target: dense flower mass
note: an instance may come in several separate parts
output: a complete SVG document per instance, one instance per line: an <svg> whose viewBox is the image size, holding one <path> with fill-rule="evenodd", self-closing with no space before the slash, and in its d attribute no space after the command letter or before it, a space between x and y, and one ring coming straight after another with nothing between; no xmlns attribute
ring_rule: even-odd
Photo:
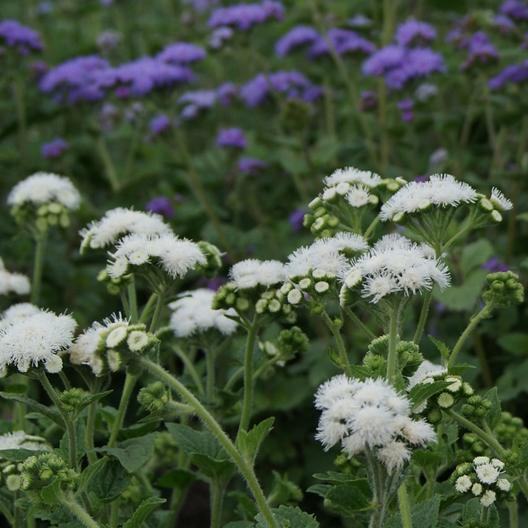
<svg viewBox="0 0 528 528"><path fill-rule="evenodd" d="M69 145L64 139L60 138L55 139L42 145L41 150L42 157L46 159L53 159L61 157L68 149Z"/></svg>
<svg viewBox="0 0 528 528"><path fill-rule="evenodd" d="M39 33L32 29L19 23L17 20L2 20L0 23L0 43L9 48L14 48L21 55L26 55L33 51L37 52L42 51L43 47L42 41Z"/></svg>
<svg viewBox="0 0 528 528"><path fill-rule="evenodd" d="M217 104L224 106L228 106L237 93L237 87L232 83L227 82L222 84L215 89L207 90L198 90L185 92L178 100L178 103L183 106L181 113L182 119L190 119L195 118L198 114L204 110L210 109Z"/></svg>
<svg viewBox="0 0 528 528"><path fill-rule="evenodd" d="M397 43L401 46L408 47L412 45L429 43L436 38L436 29L431 25L425 22L412 19L410 19L400 25L397 29L395 37Z"/></svg>
<svg viewBox="0 0 528 528"><path fill-rule="evenodd" d="M382 379L367 379L363 381L340 374L320 386L315 397L315 407L322 411L316 437L327 450L339 442L346 455L354 456L369 450L375 453L376 457L384 464L389 472L402 469L411 457L411 448L424 446L435 440L436 436L433 428L424 420L418 420L411 418L410 402L406 396L395 391L393 387Z"/></svg>
<svg viewBox="0 0 528 528"><path fill-rule="evenodd" d="M347 291L361 286L361 296L376 304L382 299L394 293L402 293L406 295L419 293L425 290L431 290L435 284L442 288L448 287L450 280L450 275L444 264L436 257L433 249L425 244L419 245L400 235L395 234L382 237L368 252L354 260L348 268L342 272L343 284L343 294Z"/></svg>
<svg viewBox="0 0 528 528"><path fill-rule="evenodd" d="M273 260L267 260L263 261L255 259L248 259L239 262L232 267L230 271L230 279L237 288L242 289L247 289L259 286L268 287L283 282L286 277L284 267L281 262Z"/></svg>
<svg viewBox="0 0 528 528"><path fill-rule="evenodd" d="M170 325L176 336L181 337L187 337L210 330L216 330L222 334L227 335L231 334L235 331L237 326L236 322L225 315L234 316L236 313L233 309L229 310L213 309L212 304L215 292L211 290L203 288L181 293L178 299L169 305L172 311Z"/></svg>
<svg viewBox="0 0 528 528"><path fill-rule="evenodd" d="M62 370L62 360L58 353L70 347L72 343L75 329L77 325L73 318L68 315L59 315L46 311L40 311L35 314L20 318L15 318L6 326L0 330L0 368L4 369L12 364L21 372L27 372L30 367L37 367L42 363L46 370L53 373Z"/></svg>
<svg viewBox="0 0 528 528"><path fill-rule="evenodd" d="M218 134L216 140L217 145L221 147L239 149L244 150L247 145L247 141L243 130L239 128L234 127L230 128L221 129Z"/></svg>
<svg viewBox="0 0 528 528"><path fill-rule="evenodd" d="M185 42L176 42L165 47L161 53L156 57L163 62L177 64L188 64L203 60L206 57L206 53L204 49L197 45Z"/></svg>

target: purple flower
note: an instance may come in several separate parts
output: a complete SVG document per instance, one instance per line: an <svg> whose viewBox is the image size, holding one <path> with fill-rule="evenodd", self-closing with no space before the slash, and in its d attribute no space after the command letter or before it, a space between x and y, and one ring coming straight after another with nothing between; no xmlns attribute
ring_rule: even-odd
<svg viewBox="0 0 528 528"><path fill-rule="evenodd" d="M505 0L500 8L500 13L509 17L512 19L525 21L528 20L528 7L525 3L520 0Z"/></svg>
<svg viewBox="0 0 528 528"><path fill-rule="evenodd" d="M220 277L214 277L206 280L205 282L205 286L209 289L216 291L224 284L227 282L227 278L219 276Z"/></svg>
<svg viewBox="0 0 528 528"><path fill-rule="evenodd" d="M292 230L296 233L302 229L303 225L304 217L307 209L301 208L297 208L289 214L288 221Z"/></svg>
<svg viewBox="0 0 528 528"><path fill-rule="evenodd" d="M69 148L69 144L65 140L61 138L57 138L42 145L41 150L41 154L44 159L55 159L61 157L64 152Z"/></svg>
<svg viewBox="0 0 528 528"><path fill-rule="evenodd" d="M284 14L284 9L281 3L271 0L264 0L263 2L250 4L238 4L226 7L219 8L212 12L208 22L209 27L214 28L225 26L230 26L240 30L245 31L250 29L257 24L261 24L273 18L279 20L283 18Z"/></svg>
<svg viewBox="0 0 528 528"><path fill-rule="evenodd" d="M157 136L164 133L171 127L171 123L169 117L165 114L158 114L151 119L149 123L149 129L152 136Z"/></svg>
<svg viewBox="0 0 528 528"><path fill-rule="evenodd" d="M190 6L195 12L202 13L208 10L215 5L218 4L218 0L184 0L185 4Z"/></svg>
<svg viewBox="0 0 528 528"><path fill-rule="evenodd" d="M75 103L79 101L96 101L102 99L104 95L104 88L98 81L98 76L103 72L107 72L112 69L107 61L97 56L80 56L62 63L50 69L46 75L42 78L39 84L40 89L45 93L53 93L60 101L64 100L71 103Z"/></svg>
<svg viewBox="0 0 528 528"><path fill-rule="evenodd" d="M96 43L98 47L102 52L107 53L116 48L119 44L122 38L120 33L116 31L111 30L107 30L102 32L97 36Z"/></svg>
<svg viewBox="0 0 528 528"><path fill-rule="evenodd" d="M175 213L174 208L171 201L168 197L164 196L159 196L153 198L146 204L145 209L150 212L154 213L159 214L167 218L173 218Z"/></svg>
<svg viewBox="0 0 528 528"><path fill-rule="evenodd" d="M365 75L370 76L381 76L394 69L401 67L405 56L405 49L396 45L389 45L380 49L370 56L363 64L362 70Z"/></svg>
<svg viewBox="0 0 528 528"><path fill-rule="evenodd" d="M241 157L238 161L238 170L242 173L250 174L254 174L264 169L268 166L266 162L255 158L247 157Z"/></svg>
<svg viewBox="0 0 528 528"><path fill-rule="evenodd" d="M227 41L231 39L234 34L233 30L229 27L219 27L212 32L209 39L209 45L214 49L219 49Z"/></svg>
<svg viewBox="0 0 528 528"><path fill-rule="evenodd" d="M508 66L505 68L488 82L490 89L495 90L499 89L510 83L517 84L528 80L528 60L521 62L523 63Z"/></svg>
<svg viewBox="0 0 528 528"><path fill-rule="evenodd" d="M40 36L37 32L30 28L21 24L15 20L4 20L0 22L0 42L4 45L11 48L15 48L20 55L26 55L33 51L42 51L43 45Z"/></svg>
<svg viewBox="0 0 528 528"><path fill-rule="evenodd" d="M368 27L372 24L372 20L364 15L362 14L358 14L353 17L349 19L348 20L347 22L350 27L359 28L364 28Z"/></svg>
<svg viewBox="0 0 528 528"><path fill-rule="evenodd" d="M328 32L325 38L319 37L310 48L309 53L310 57L315 58L325 54L329 54L332 48L339 56L347 53L359 53L369 55L377 49L374 44L368 40L362 37L353 31L336 28L332 28Z"/></svg>
<svg viewBox="0 0 528 528"><path fill-rule="evenodd" d="M30 70L34 77L38 80L40 80L47 72L49 68L48 67L47 63L41 60L36 60L31 62L30 66Z"/></svg>
<svg viewBox="0 0 528 528"><path fill-rule="evenodd" d="M499 259L496 257L492 257L482 264L481 268L490 272L490 273L497 272L504 272L509 270L509 267Z"/></svg>
<svg viewBox="0 0 528 528"><path fill-rule="evenodd" d="M216 143L219 147L226 148L245 149L247 145L247 141L243 130L239 128L233 127L231 128L225 128L220 130L218 134L216 139Z"/></svg>
<svg viewBox="0 0 528 528"><path fill-rule="evenodd" d="M311 26L300 25L293 28L280 38L275 45L275 52L280 58L285 56L298 47L313 43L320 38L319 33Z"/></svg>
<svg viewBox="0 0 528 528"><path fill-rule="evenodd" d="M480 31L471 36L467 44L468 56L461 69L468 69L472 67L476 64L487 64L498 60L499 55L495 47L491 42L486 34L486 33Z"/></svg>
<svg viewBox="0 0 528 528"><path fill-rule="evenodd" d="M181 117L187 120L192 119L198 115L202 110L210 109L216 104L220 104L223 106L228 106L237 93L237 87L232 83L224 83L215 89L209 90L199 90L186 92L178 99L178 103L185 105L181 113Z"/></svg>
<svg viewBox="0 0 528 528"><path fill-rule="evenodd" d="M494 17L493 21L493 25L498 28L501 33L510 33L516 30L516 25L508 16L499 14Z"/></svg>
<svg viewBox="0 0 528 528"><path fill-rule="evenodd" d="M308 102L312 102L321 96L322 92L321 88L311 83L302 73L295 71L280 71L275 73L265 74L259 74L245 84L240 89L240 95L247 106L252 107L260 105L267 97L273 91L286 95L287 98L300 99Z"/></svg>
<svg viewBox="0 0 528 528"><path fill-rule="evenodd" d="M203 60L206 56L205 50L201 47L190 43L182 42L176 42L165 47L163 51L158 54L157 58L163 62L171 64L188 64Z"/></svg>
<svg viewBox="0 0 528 528"><path fill-rule="evenodd" d="M376 92L369 90L365 90L361 92L360 96L359 109L364 112L371 111L377 108L378 102L378 97Z"/></svg>
<svg viewBox="0 0 528 528"><path fill-rule="evenodd" d="M411 19L399 25L396 32L396 40L399 45L405 47L409 47L416 44L421 45L426 44L432 41L436 38L436 31L434 27L427 23L412 19Z"/></svg>
<svg viewBox="0 0 528 528"><path fill-rule="evenodd" d="M412 99L406 98L407 99L400 100L397 105L401 113L401 118L403 122L412 122L414 119L414 103Z"/></svg>

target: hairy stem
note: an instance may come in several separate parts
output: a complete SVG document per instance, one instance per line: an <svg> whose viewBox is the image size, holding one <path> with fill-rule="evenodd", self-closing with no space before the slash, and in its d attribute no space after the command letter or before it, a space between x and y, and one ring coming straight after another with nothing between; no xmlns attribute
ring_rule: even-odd
<svg viewBox="0 0 528 528"><path fill-rule="evenodd" d="M392 384L397 374L397 369L398 359L397 355L398 333L398 309L396 308L391 309L389 324L389 334L386 377Z"/></svg>
<svg viewBox="0 0 528 528"><path fill-rule="evenodd" d="M225 491L225 487L223 482L215 479L210 485L210 528L221 528L222 524L222 516L223 506Z"/></svg>
<svg viewBox="0 0 528 528"><path fill-rule="evenodd" d="M115 418L108 443L108 447L115 447L119 433L123 425L127 409L138 378L137 376L127 372L116 417Z"/></svg>
<svg viewBox="0 0 528 528"><path fill-rule="evenodd" d="M361 320L350 308L344 306L343 310L346 315L368 336L371 340L375 338L376 336Z"/></svg>
<svg viewBox="0 0 528 528"><path fill-rule="evenodd" d="M137 295L134 276L132 275L131 280L127 288L128 294L128 302L130 317L132 323L136 323L139 318L138 312Z"/></svg>
<svg viewBox="0 0 528 528"><path fill-rule="evenodd" d="M100 528L100 526L91 516L75 499L72 495L62 495L59 499L60 503L67 509L87 528Z"/></svg>
<svg viewBox="0 0 528 528"><path fill-rule="evenodd" d="M253 362L254 350L258 332L257 316L255 316L248 329L244 358L244 383L242 407L240 421L238 431L238 435L242 430L247 431L250 423L253 400L254 385L253 372Z"/></svg>
<svg viewBox="0 0 528 528"><path fill-rule="evenodd" d="M42 282L43 260L45 252L47 237L47 232L41 232L36 235L35 240L35 249L33 273L30 302L33 304L38 305L40 301L41 286Z"/></svg>
<svg viewBox="0 0 528 528"><path fill-rule="evenodd" d="M323 311L322 316L325 323L328 328L332 334L334 338L338 354L342 364L342 366L346 374L351 375L351 367L350 363L344 342L339 329L336 326L326 311Z"/></svg>
<svg viewBox="0 0 528 528"><path fill-rule="evenodd" d="M414 343L419 344L423 335L424 330L427 322L429 312L432 299L432 290L425 293L422 306L420 313L418 322L414 336L413 341Z"/></svg>
<svg viewBox="0 0 528 528"><path fill-rule="evenodd" d="M185 353L180 347L175 345L173 348L176 354L181 361L184 365L185 369L191 377L200 395L204 395L205 391L200 376L196 370L193 363Z"/></svg>
<svg viewBox="0 0 528 528"><path fill-rule="evenodd" d="M409 498L405 482L403 482L398 489L398 501L401 521L402 523L402 528L412 528L412 521L411 508Z"/></svg>

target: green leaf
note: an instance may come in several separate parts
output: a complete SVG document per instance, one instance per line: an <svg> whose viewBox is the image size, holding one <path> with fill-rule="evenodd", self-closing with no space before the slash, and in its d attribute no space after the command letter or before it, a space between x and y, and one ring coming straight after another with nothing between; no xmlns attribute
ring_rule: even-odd
<svg viewBox="0 0 528 528"><path fill-rule="evenodd" d="M509 400L516 397L523 392L528 392L528 384L525 382L528 377L528 360L525 361L509 365L497 381L497 386L498 392L502 401Z"/></svg>
<svg viewBox="0 0 528 528"><path fill-rule="evenodd" d="M500 400L498 396L498 392L497 387L494 387L486 393L485 397L490 400L492 405L487 415L487 420L489 425L492 429L496 426L500 419L501 415L501 405Z"/></svg>
<svg viewBox="0 0 528 528"><path fill-rule="evenodd" d="M438 524L439 510L441 500L440 496L436 495L432 498L414 505L412 511L412 526L418 528L424 527L431 528L437 528ZM394 514L386 524L386 528L402 528L402 523L399 514Z"/></svg>
<svg viewBox="0 0 528 528"><path fill-rule="evenodd" d="M100 502L111 502L121 495L122 492L128 487L130 480L130 476L120 463L116 460L109 457L103 457L95 463L90 465L82 472L80 482L80 489L91 495L95 496Z"/></svg>
<svg viewBox="0 0 528 528"><path fill-rule="evenodd" d="M272 429L275 418L270 417L257 424L249 432L241 431L237 439L237 445L244 457L253 464L259 449L263 441Z"/></svg>
<svg viewBox="0 0 528 528"><path fill-rule="evenodd" d="M157 497L150 497L142 501L130 518L123 524L123 528L141 528L148 517L153 511L157 509L159 505L163 504L167 500Z"/></svg>
<svg viewBox="0 0 528 528"><path fill-rule="evenodd" d="M91 394L85 398L79 408L79 411L85 408L91 404L92 403L100 400L104 398L113 392L113 390L109 390L101 392L92 394Z"/></svg>
<svg viewBox="0 0 528 528"><path fill-rule="evenodd" d="M39 496L42 501L46 504L50 505L57 504L59 495L61 492L59 479L55 478L52 483L42 488L39 492Z"/></svg>
<svg viewBox="0 0 528 528"><path fill-rule="evenodd" d="M4 392L0 392L0 397L10 400L18 402L24 404L28 408L32 409L37 412L45 416L54 422L62 428L65 428L63 420L60 414L56 409L50 408L30 398L21 395L16 393Z"/></svg>
<svg viewBox="0 0 528 528"><path fill-rule="evenodd" d="M468 311L474 308L486 279L487 271L478 269L470 273L465 279L464 283L459 286L452 286L440 292L435 290L434 297L453 311Z"/></svg>
<svg viewBox="0 0 528 528"><path fill-rule="evenodd" d="M156 482L156 486L163 488L173 488L184 489L191 482L196 479L192 472L181 469L172 469L167 472L160 477Z"/></svg>
<svg viewBox="0 0 528 528"><path fill-rule="evenodd" d="M116 447L104 447L98 448L95 450L111 455L119 460L122 465L129 473L133 473L139 470L153 456L154 448L154 444L155 432L141 437L129 439L119 443Z"/></svg>
<svg viewBox="0 0 528 528"><path fill-rule="evenodd" d="M166 426L168 430L175 439L179 447L186 453L193 456L193 461L206 476L213 478L220 478L230 474L234 471L234 467L226 453L213 435L206 431L197 431L183 424L167 423Z"/></svg>
<svg viewBox="0 0 528 528"><path fill-rule="evenodd" d="M465 246L462 252L460 263L461 268L463 273L466 275L470 272L484 263L494 254L494 249L491 243L486 239L480 239Z"/></svg>
<svg viewBox="0 0 528 528"><path fill-rule="evenodd" d="M286 149L281 149L278 160L281 166L287 171L292 174L302 174L308 172L308 168L305 160L302 154L292 150Z"/></svg>
<svg viewBox="0 0 528 528"><path fill-rule="evenodd" d="M330 509L335 512L345 516L353 516L359 511L365 511L371 509L372 505L370 499L370 491L368 483L365 479L360 479L356 480L334 486L329 490L325 497L325 505Z"/></svg>
<svg viewBox="0 0 528 528"><path fill-rule="evenodd" d="M518 333L510 333L499 337L498 342L501 347L508 352L515 356L526 356L528 353L528 334L522 333L516 332Z"/></svg>
<svg viewBox="0 0 528 528"><path fill-rule="evenodd" d="M286 528L319 528L319 524L313 516L303 511L297 507L287 506L283 506L273 509L273 513L280 526ZM256 518L257 523L255 528L268 528L268 524L260 513Z"/></svg>
<svg viewBox="0 0 528 528"><path fill-rule="evenodd" d="M429 335L428 336L429 340L431 341L440 354L442 359L442 363L446 364L448 359L450 355L450 350L448 346L443 342L433 336Z"/></svg>
<svg viewBox="0 0 528 528"><path fill-rule="evenodd" d="M0 450L0 460L6 460L16 462L22 461L31 456L37 454L41 451L37 450L29 450L21 448L22 449L14 449ZM45 446L43 445L42 451L45 451Z"/></svg>
<svg viewBox="0 0 528 528"><path fill-rule="evenodd" d="M444 381L436 381L429 384L419 384L413 387L409 393L409 397L412 403L414 409L418 408L421 404L436 394L446 389L451 383Z"/></svg>

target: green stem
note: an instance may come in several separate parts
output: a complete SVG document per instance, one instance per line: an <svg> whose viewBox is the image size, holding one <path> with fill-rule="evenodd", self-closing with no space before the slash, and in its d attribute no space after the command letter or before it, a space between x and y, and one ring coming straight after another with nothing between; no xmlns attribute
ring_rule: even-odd
<svg viewBox="0 0 528 528"><path fill-rule="evenodd" d="M149 332L153 333L158 329L159 321L164 303L165 298L164 294L160 292L157 295L156 303L154 311L149 329Z"/></svg>
<svg viewBox="0 0 528 528"><path fill-rule="evenodd" d="M142 311L139 319L139 323L146 323L147 320L149 316L153 306L155 303L157 298L157 294L156 293L152 293L144 307Z"/></svg>
<svg viewBox="0 0 528 528"><path fill-rule="evenodd" d="M248 329L248 331L244 356L244 383L242 407L240 421L238 431L238 435L242 430L247 431L250 423L253 400L254 385L253 372L253 362L254 350L258 331L257 316L255 316Z"/></svg>
<svg viewBox="0 0 528 528"><path fill-rule="evenodd" d="M129 309L130 313L131 323L136 323L139 317L138 312L137 295L134 276L132 275L131 280L127 288L128 292L128 301Z"/></svg>
<svg viewBox="0 0 528 528"><path fill-rule="evenodd" d="M202 381L195 368L192 362L179 346L174 346L174 350L176 354L180 359L184 365L185 369L191 377L201 395L204 395L205 393Z"/></svg>
<svg viewBox="0 0 528 528"><path fill-rule="evenodd" d="M343 368L346 374L351 375L351 367L350 363L344 342L339 329L336 326L326 311L323 311L322 316L325 323L328 328L332 334L334 338L336 345L337 351L339 355Z"/></svg>
<svg viewBox="0 0 528 528"><path fill-rule="evenodd" d="M35 250L32 283L30 302L33 304L38 305L40 300L41 286L42 282L43 260L45 251L47 236L47 232L41 232L36 235L35 240Z"/></svg>
<svg viewBox="0 0 528 528"><path fill-rule="evenodd" d="M225 491L225 487L222 481L215 480L210 484L210 528L221 528L222 524L222 516L223 506Z"/></svg>
<svg viewBox="0 0 528 528"><path fill-rule="evenodd" d="M423 335L429 312L432 299L432 290L425 293L422 306L420 313L418 322L414 336L413 341L414 343L419 344Z"/></svg>
<svg viewBox="0 0 528 528"><path fill-rule="evenodd" d="M360 320L360 318L349 308L344 306L343 310L348 317L372 340L377 336Z"/></svg>
<svg viewBox="0 0 528 528"><path fill-rule="evenodd" d="M72 495L67 496L63 495L59 498L60 503L67 509L87 528L100 528L100 526L90 515L75 499Z"/></svg>
<svg viewBox="0 0 528 528"><path fill-rule="evenodd" d="M374 219L367 228L363 235L365 239L369 240L368 239L378 224L380 220L379 216L376 216Z"/></svg>
<svg viewBox="0 0 528 528"><path fill-rule="evenodd" d="M123 425L126 413L130 400L132 394L137 381L138 377L127 371L119 405L117 414L112 428L110 437L107 446L110 447L115 447L119 433Z"/></svg>
<svg viewBox="0 0 528 528"><path fill-rule="evenodd" d="M447 366L449 370L453 366L460 351L468 338L478 325L480 321L490 316L491 310L491 304L485 304L483 308L479 312L472 316L469 323L463 333L461 334L451 352L448 362Z"/></svg>
<svg viewBox="0 0 528 528"><path fill-rule="evenodd" d="M244 477L255 500L258 509L264 518L269 528L279 528L260 485L255 474L252 466L239 452L234 444L214 418L200 402L185 386L165 370L159 365L144 357L140 357L139 360L146 369L152 375L164 383L176 392L193 407L197 415L202 421L209 431L214 435L238 468L240 474Z"/></svg>
<svg viewBox="0 0 528 528"><path fill-rule="evenodd" d="M398 308L392 308L390 313L389 328L388 354L387 359L387 379L391 382L393 382L397 374L397 369L398 359L397 355L398 333Z"/></svg>
<svg viewBox="0 0 528 528"><path fill-rule="evenodd" d="M96 462L98 458L95 452L94 436L95 432L95 427L97 411L97 401L94 401L89 405L85 433L85 440L87 453L87 457L90 464L92 464Z"/></svg>
<svg viewBox="0 0 528 528"><path fill-rule="evenodd" d="M45 372L43 370L38 373L38 378L45 391L54 405L56 406L63 419L66 430L68 441L69 461L70 465L73 469L77 469L77 450L75 429L72 421L69 416L64 410L61 402L54 388L50 382Z"/></svg>
<svg viewBox="0 0 528 528"><path fill-rule="evenodd" d="M408 494L405 482L403 482L398 489L398 500L401 520L402 524L402 528L412 528L412 519L410 503Z"/></svg>
<svg viewBox="0 0 528 528"><path fill-rule="evenodd" d="M516 498L515 498L510 502L508 503L509 519L509 528L519 528L518 505Z"/></svg>
<svg viewBox="0 0 528 528"><path fill-rule="evenodd" d="M211 347L210 349L205 351L206 361L206 397L207 403L211 406L214 402L215 378L215 350Z"/></svg>
<svg viewBox="0 0 528 528"><path fill-rule="evenodd" d="M189 405L174 401L170 401L167 403L167 407L172 410L179 414L193 414L194 412L193 408Z"/></svg>
<svg viewBox="0 0 528 528"><path fill-rule="evenodd" d="M116 169L109 152L105 142L100 136L96 142L97 149L98 151L104 167L106 176L110 184L113 191L115 192L119 191L121 186L117 173Z"/></svg>

